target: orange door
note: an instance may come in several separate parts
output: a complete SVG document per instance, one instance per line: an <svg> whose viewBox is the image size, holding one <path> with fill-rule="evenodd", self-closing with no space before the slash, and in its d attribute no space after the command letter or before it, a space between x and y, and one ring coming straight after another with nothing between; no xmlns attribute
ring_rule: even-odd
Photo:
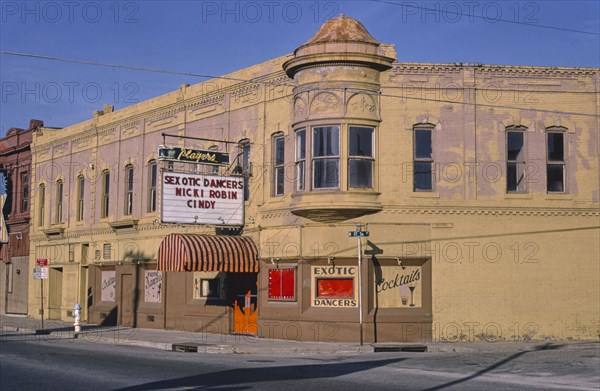
<svg viewBox="0 0 600 391"><path fill-rule="evenodd" d="M250 290L244 295L239 295L237 299L234 302L234 333L244 334L257 335L257 319L258 315L256 299L256 295L252 295ZM238 304L238 299L243 299L242 303Z"/></svg>

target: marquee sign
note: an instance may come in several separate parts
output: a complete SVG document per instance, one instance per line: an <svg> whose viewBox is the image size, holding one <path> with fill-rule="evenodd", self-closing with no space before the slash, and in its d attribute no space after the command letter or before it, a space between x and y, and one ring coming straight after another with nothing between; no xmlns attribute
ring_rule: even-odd
<svg viewBox="0 0 600 391"><path fill-rule="evenodd" d="M162 201L161 216L162 222L188 224L233 225L243 225L244 217L244 179L236 176L219 176L170 172L164 171L162 177Z"/></svg>
<svg viewBox="0 0 600 391"><path fill-rule="evenodd" d="M158 151L158 157L162 160L166 160L213 165L225 165L229 164L229 156L227 153L203 150L199 150L177 147L161 147Z"/></svg>

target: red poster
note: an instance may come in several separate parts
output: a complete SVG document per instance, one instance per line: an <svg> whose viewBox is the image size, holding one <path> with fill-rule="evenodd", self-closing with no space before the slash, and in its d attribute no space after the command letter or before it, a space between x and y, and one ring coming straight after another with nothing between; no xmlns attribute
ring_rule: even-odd
<svg viewBox="0 0 600 391"><path fill-rule="evenodd" d="M296 269L271 269L269 272L269 284L268 293L269 299L295 299L295 273Z"/></svg>
<svg viewBox="0 0 600 391"><path fill-rule="evenodd" d="M320 298L326 297L343 298L354 298L353 289L354 284L352 278L343 278L339 279L317 279L317 297Z"/></svg>

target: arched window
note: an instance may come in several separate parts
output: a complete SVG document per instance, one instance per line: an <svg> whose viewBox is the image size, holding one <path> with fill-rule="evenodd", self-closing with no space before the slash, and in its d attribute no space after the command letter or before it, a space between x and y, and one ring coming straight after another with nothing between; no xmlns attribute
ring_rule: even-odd
<svg viewBox="0 0 600 391"><path fill-rule="evenodd" d="M60 224L63 220L63 191L64 189L63 182L60 178L56 183L56 195L55 218L55 222Z"/></svg>
<svg viewBox="0 0 600 391"><path fill-rule="evenodd" d="M157 173L158 175L157 168L157 164L156 160L153 160L148 163L148 209L147 207L148 212L155 212L157 209Z"/></svg>
<svg viewBox="0 0 600 391"><path fill-rule="evenodd" d="M272 158L273 170L272 169L273 175L273 195L280 196L284 194L284 182L285 178L284 167L285 162L284 158L285 152L285 139L283 133L279 132L273 136Z"/></svg>
<svg viewBox="0 0 600 391"><path fill-rule="evenodd" d="M42 227L44 225L45 203L45 184L40 184L39 186L38 199L38 226Z"/></svg>
<svg viewBox="0 0 600 391"><path fill-rule="evenodd" d="M124 215L132 215L133 209L133 200L134 178L134 168L132 164L128 164L125 168L125 200L124 207L125 205Z"/></svg>
<svg viewBox="0 0 600 391"><path fill-rule="evenodd" d="M77 210L76 221L83 221L84 217L84 206L85 184L85 180L83 175L79 175L77 178L77 184L76 188L77 194Z"/></svg>
<svg viewBox="0 0 600 391"><path fill-rule="evenodd" d="M109 200L110 190L110 173L108 169L102 171L102 198L101 217L104 218L108 217L109 213L110 199Z"/></svg>

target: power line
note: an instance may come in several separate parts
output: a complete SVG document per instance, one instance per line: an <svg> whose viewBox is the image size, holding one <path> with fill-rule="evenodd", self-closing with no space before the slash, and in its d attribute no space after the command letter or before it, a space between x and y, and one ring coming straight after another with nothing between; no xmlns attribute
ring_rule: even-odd
<svg viewBox="0 0 600 391"><path fill-rule="evenodd" d="M87 65L131 70L147 72L190 76L211 79L221 79L246 83L251 83L275 86L284 86L291 87L292 85L288 83L279 83L260 81L253 79L245 79L188 72L180 72L124 65L103 63L85 60L67 59L56 57L5 51L0 51L1 54L40 59L66 62ZM426 101L443 103L469 105L477 107L484 107L534 111L557 114L597 117L599 115L593 114L532 108L478 103L418 97L412 97L400 95L384 94L382 92L381 96L410 100ZM343 91L344 88L327 87L318 89L321 91ZM395 86L385 87L383 88L401 88ZM474 90L481 91L487 90L483 89L474 88ZM490 89L490 91L495 91L499 89ZM518 90L508 90L513 92ZM471 89L463 87L462 89ZM501 89L498 91L505 91Z"/></svg>
<svg viewBox="0 0 600 391"><path fill-rule="evenodd" d="M463 16L471 18L482 19L488 21L498 22L528 26L568 32L598 36L600 36L600 33L566 28L548 25L527 23L511 20L481 16L473 14L465 14L461 12L456 12L445 9L446 10L428 8L424 6L420 6L415 3L397 3L392 1L380 0L367 0L372 2L389 4L408 8L409 7L426 11L441 13L458 16Z"/></svg>

